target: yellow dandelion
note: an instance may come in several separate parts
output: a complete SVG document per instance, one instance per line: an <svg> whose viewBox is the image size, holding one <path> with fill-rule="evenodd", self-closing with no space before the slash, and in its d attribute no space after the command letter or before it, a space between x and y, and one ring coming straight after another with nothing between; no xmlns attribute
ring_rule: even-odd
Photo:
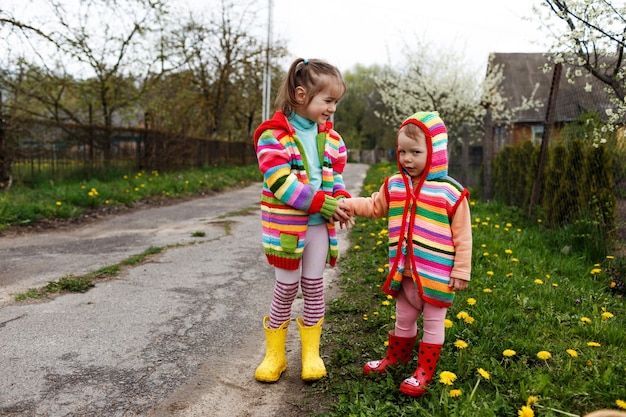
<svg viewBox="0 0 626 417"><path fill-rule="evenodd" d="M573 349L567 349L566 352L572 357L577 357L578 355L577 351Z"/></svg>
<svg viewBox="0 0 626 417"><path fill-rule="evenodd" d="M464 319L470 316L469 315L467 312L463 311L459 312L456 317L458 318L456 319Z"/></svg>
<svg viewBox="0 0 626 417"><path fill-rule="evenodd" d="M391 304L389 300L383 300L381 304L385 306L387 306Z"/></svg>
<svg viewBox="0 0 626 417"><path fill-rule="evenodd" d="M540 285L544 284L544 282L540 279L535 279L534 282L535 284Z"/></svg>
<svg viewBox="0 0 626 417"><path fill-rule="evenodd" d="M534 417L534 412L531 407L527 406L522 406L520 410L518 410L518 417Z"/></svg>
<svg viewBox="0 0 626 417"><path fill-rule="evenodd" d="M356 250L360 249L360 246L359 245L355 245L354 248Z"/></svg>
<svg viewBox="0 0 626 417"><path fill-rule="evenodd" d="M453 398L460 397L462 394L462 390L458 389L452 389L454 390L450 390L449 395Z"/></svg>
<svg viewBox="0 0 626 417"><path fill-rule="evenodd" d="M464 349L468 347L468 344L464 341L459 339L455 341L454 344L458 349Z"/></svg>
<svg viewBox="0 0 626 417"><path fill-rule="evenodd" d="M508 228L512 227L512 224L511 223L506 223L506 227L510 227Z"/></svg>
<svg viewBox="0 0 626 417"><path fill-rule="evenodd" d="M614 281L612 281L609 285L610 288L615 288L616 286L616 282Z"/></svg>
<svg viewBox="0 0 626 417"><path fill-rule="evenodd" d="M384 345L386 348L389 344L389 342L387 339L384 343Z"/></svg>
<svg viewBox="0 0 626 417"><path fill-rule="evenodd" d="M490 293L493 291L489 288L484 288L483 291L485 293Z"/></svg>
<svg viewBox="0 0 626 417"><path fill-rule="evenodd" d="M484 252L483 255L485 257L489 256L489 252Z"/></svg>
<svg viewBox="0 0 626 417"><path fill-rule="evenodd" d="M480 375L482 377L487 380L491 379L490 378L490 376L489 372L488 372L482 368L478 368L477 371Z"/></svg>
<svg viewBox="0 0 626 417"><path fill-rule="evenodd" d="M542 360L546 360L551 358L551 356L550 352L546 351L541 351L537 353L537 357Z"/></svg>
<svg viewBox="0 0 626 417"><path fill-rule="evenodd" d="M493 276L494 274L494 272L492 271L488 271L485 273L489 276Z"/></svg>
<svg viewBox="0 0 626 417"><path fill-rule="evenodd" d="M514 252L510 249L506 249L505 252L505 253L509 255L513 253Z"/></svg>
<svg viewBox="0 0 626 417"><path fill-rule="evenodd" d="M378 268L378 272L381 273L385 272L384 271L384 269L382 268Z"/></svg>
<svg viewBox="0 0 626 417"><path fill-rule="evenodd" d="M464 322L468 324L473 324L475 320L473 317L469 316L468 316L464 318Z"/></svg>
<svg viewBox="0 0 626 417"><path fill-rule="evenodd" d="M511 258L511 261L514 262L519 262L519 259L517 258Z"/></svg>
<svg viewBox="0 0 626 417"><path fill-rule="evenodd" d="M601 269L599 268L595 268L590 271L591 276L592 275L596 275L600 273L601 271Z"/></svg>
<svg viewBox="0 0 626 417"><path fill-rule="evenodd" d="M445 385L453 385L453 383L457 378L457 377L454 373L447 371L443 371L440 375L440 380L438 381Z"/></svg>
<svg viewBox="0 0 626 417"><path fill-rule="evenodd" d="M583 324L586 324L591 323L591 319L587 317L581 317L581 319L580 319Z"/></svg>
<svg viewBox="0 0 626 417"><path fill-rule="evenodd" d="M607 311L606 311L601 314L603 320L606 320L614 317L615 316L611 313Z"/></svg>
<svg viewBox="0 0 626 417"><path fill-rule="evenodd" d="M467 304L470 305L475 305L476 303L476 299L472 298L468 298L467 300ZM609 312L608 314L610 314Z"/></svg>
<svg viewBox="0 0 626 417"><path fill-rule="evenodd" d="M626 409L626 401L619 399L618 398L615 402L618 407L624 409Z"/></svg>
<svg viewBox="0 0 626 417"><path fill-rule="evenodd" d="M592 342L588 342L587 345L591 347L599 347L602 345L596 342L590 341Z"/></svg>
<svg viewBox="0 0 626 417"><path fill-rule="evenodd" d="M534 404L538 402L538 400L539 400L537 396L529 396L527 399L526 405L529 407L530 407Z"/></svg>
<svg viewBox="0 0 626 417"><path fill-rule="evenodd" d="M63 205L62 204L62 202L60 201L56 201L56 205L59 206Z"/></svg>
<svg viewBox="0 0 626 417"><path fill-rule="evenodd" d="M516 355L516 351L515 351L511 349L507 349L503 351L503 355L506 357L511 357L515 355Z"/></svg>
<svg viewBox="0 0 626 417"><path fill-rule="evenodd" d="M555 288L559 286L558 285L557 283L553 283L552 286L553 287Z"/></svg>
<svg viewBox="0 0 626 417"><path fill-rule="evenodd" d="M606 259L614 259L614 256L612 255L608 255L607 254Z"/></svg>
<svg viewBox="0 0 626 417"><path fill-rule="evenodd" d="M444 322L444 328L452 328L453 326L453 322L451 320L447 319L445 319Z"/></svg>

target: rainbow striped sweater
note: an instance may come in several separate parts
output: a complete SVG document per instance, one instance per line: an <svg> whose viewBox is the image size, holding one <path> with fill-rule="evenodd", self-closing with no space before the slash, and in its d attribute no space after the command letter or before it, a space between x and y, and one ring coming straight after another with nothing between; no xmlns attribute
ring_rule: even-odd
<svg viewBox="0 0 626 417"><path fill-rule="evenodd" d="M254 142L259 166L264 178L261 200L262 222L262 242L267 259L270 264L280 268L292 270L298 269L304 248L306 232L310 214L319 213L326 219L331 218L337 207L337 198L351 197L345 189L342 174L347 161L347 152L344 142L337 132L332 129L332 122L328 121L325 125L319 125L317 138L322 166L322 187L319 191L309 185L308 165L305 152L295 131L281 110L274 114L273 118L262 123L254 132ZM329 248L328 263L334 267L339 253L336 230L332 224L327 223L329 234Z"/></svg>
<svg viewBox="0 0 626 417"><path fill-rule="evenodd" d="M449 287L451 274L458 274L454 278L469 279L471 264L471 224L467 204L463 204L464 212L460 222L454 222L456 211L469 196L468 191L447 174L447 129L436 112L419 112L407 119L401 127L408 123L416 124L425 134L428 153L424 171L414 182L398 161L399 172L387 178L382 186L372 196L348 199L346 203L356 216L381 218L388 215L389 263L389 273L382 288L384 292L395 297L402 288L402 276L411 276L420 295L425 302L442 307L451 306L455 294Z"/></svg>

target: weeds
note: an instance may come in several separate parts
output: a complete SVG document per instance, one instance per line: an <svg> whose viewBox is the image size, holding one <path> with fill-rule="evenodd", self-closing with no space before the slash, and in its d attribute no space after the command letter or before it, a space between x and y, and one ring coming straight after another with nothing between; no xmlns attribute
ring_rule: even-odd
<svg viewBox="0 0 626 417"><path fill-rule="evenodd" d="M326 361L329 377L315 385L320 405L318 416L384 416L411 415L444 416L502 416L531 415L540 416L583 415L599 408L626 408L626 305L616 286L624 276L619 266L624 264L610 256L601 264L590 264L591 257L576 250L563 251L564 235L546 229L540 221L528 221L524 213L504 205L475 201L472 205L474 247L472 280L467 291L457 293L454 304L447 312L446 337L436 375L426 395L416 400L398 392L399 383L415 370L415 355L409 364L397 366L384 375L365 377L362 368L366 361L385 357L387 332L394 327L395 302L379 289L388 272L386 219L359 219L349 235L351 243L340 262L342 296L329 304L322 351L330 354ZM385 166L375 166L368 174L364 184L365 195L376 189L388 171Z"/></svg>

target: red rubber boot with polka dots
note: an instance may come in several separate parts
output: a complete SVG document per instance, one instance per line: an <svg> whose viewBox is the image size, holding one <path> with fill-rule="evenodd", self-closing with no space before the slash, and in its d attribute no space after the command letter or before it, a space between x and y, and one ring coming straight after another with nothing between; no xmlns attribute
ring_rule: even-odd
<svg viewBox="0 0 626 417"><path fill-rule="evenodd" d="M391 330L388 335L388 340L387 353L384 359L380 360L372 361L367 362L364 366L364 374L368 375L371 373L385 373L387 365L395 365L398 361L405 364L409 362L417 336L408 338L396 336L394 330Z"/></svg>
<svg viewBox="0 0 626 417"><path fill-rule="evenodd" d="M419 342L419 348L417 368L414 374L410 377L404 380L400 385L400 391L405 394L414 397L420 397L426 393L426 388L431 381L435 372L441 351L442 345Z"/></svg>

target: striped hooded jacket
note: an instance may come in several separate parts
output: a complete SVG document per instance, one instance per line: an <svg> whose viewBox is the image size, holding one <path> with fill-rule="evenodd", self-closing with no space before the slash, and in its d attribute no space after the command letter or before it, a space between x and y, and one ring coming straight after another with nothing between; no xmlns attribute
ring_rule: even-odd
<svg viewBox="0 0 626 417"><path fill-rule="evenodd" d="M262 220L262 242L267 259L270 264L280 268L292 270L298 269L304 248L306 232L310 214L319 213L326 219L330 219L337 208L337 198L351 197L345 189L342 174L347 161L347 152L344 142L337 132L332 129L332 122L327 121L325 125L319 125L317 138L319 159L322 163L322 183L321 190L313 189L310 185L306 155L294 128L290 124L282 111L277 111L272 118L262 123L254 132L254 142L259 166L264 178L261 200ZM334 267L338 254L338 246L336 230L333 224L327 223L329 234L329 248L328 263Z"/></svg>
<svg viewBox="0 0 626 417"><path fill-rule="evenodd" d="M410 123L419 127L425 134L428 151L426 165L417 185L413 184L410 177L402 168L398 159L399 172L387 178L379 191L370 197L347 200L356 215L371 217L388 216L389 253L389 273L382 288L384 292L395 297L400 292L403 274L412 276L421 297L425 302L442 307L449 307L452 303L455 294L449 287L450 277L457 260L465 266L461 272L463 279L469 279L471 260L471 223L462 225L464 243L463 262L456 258L455 237L452 232L452 220L461 202L469 197L468 191L448 175L447 144L447 128L436 112L419 112L405 120L400 128ZM384 206L379 210L370 207ZM411 271L405 271L406 266Z"/></svg>

